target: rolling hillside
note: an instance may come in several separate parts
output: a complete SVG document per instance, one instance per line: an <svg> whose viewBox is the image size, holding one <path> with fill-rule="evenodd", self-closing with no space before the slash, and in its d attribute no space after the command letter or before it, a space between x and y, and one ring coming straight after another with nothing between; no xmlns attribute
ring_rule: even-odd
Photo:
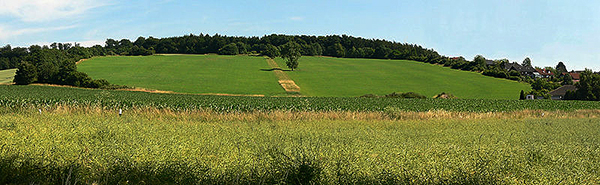
<svg viewBox="0 0 600 185"><path fill-rule="evenodd" d="M531 90L529 84L485 76L478 73L456 70L441 66L412 61L400 60L358 59L322 57L301 57L299 68L293 72L285 71L301 88L301 94L311 96L357 96L368 94L384 95L393 92L416 92L431 97L442 92L451 93L460 98L495 99L518 99L520 90ZM276 59L280 66L285 66L284 60Z"/></svg>
<svg viewBox="0 0 600 185"><path fill-rule="evenodd" d="M521 90L531 90L528 84L484 76L478 73L461 71L434 65L411 61L397 60L358 59L319 57L301 57L298 71L284 71L300 88L301 94L307 96L320 96L349 97L370 94L384 95L393 92L416 92L430 97L442 92L450 93L462 98L493 99L517 99ZM87 73L94 78L104 78L115 84L186 93L216 93L239 94L257 94L271 96L284 95L285 91L278 85L277 78L270 68L265 59L261 57L238 56L202 55L170 55L166 56L122 57L101 57L88 60L78 65L79 70ZM275 59L280 66L286 66L282 59Z"/></svg>
<svg viewBox="0 0 600 185"><path fill-rule="evenodd" d="M202 55L155 55L142 57L134 56L117 56L93 58L78 65L78 70L86 73L93 78L101 78L106 79L111 83L130 86L152 89L178 92L183 93L214 93L256 95L270 95L283 94L286 92L277 84L277 78L270 72L260 70L269 68L264 59L260 57L236 56Z"/></svg>

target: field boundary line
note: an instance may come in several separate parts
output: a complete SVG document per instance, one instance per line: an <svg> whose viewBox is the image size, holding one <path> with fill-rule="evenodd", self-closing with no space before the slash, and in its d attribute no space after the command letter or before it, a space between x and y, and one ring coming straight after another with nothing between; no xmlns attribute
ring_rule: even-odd
<svg viewBox="0 0 600 185"><path fill-rule="evenodd" d="M300 88L288 75L284 73L277 63L272 59L270 58L266 58L268 65L272 68L274 73L278 79L278 82L280 85L286 92L291 93L300 93Z"/></svg>

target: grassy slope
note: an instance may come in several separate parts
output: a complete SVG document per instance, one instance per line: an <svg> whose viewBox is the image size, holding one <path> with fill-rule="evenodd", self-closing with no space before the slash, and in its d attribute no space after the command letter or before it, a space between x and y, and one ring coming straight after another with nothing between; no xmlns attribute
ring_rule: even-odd
<svg viewBox="0 0 600 185"><path fill-rule="evenodd" d="M507 80L484 76L478 73L455 70L440 66L411 61L399 60L353 59L344 58L312 57L303 56L299 62L299 70L287 73L301 88L301 94L311 96L358 96L366 94L376 94L381 95L393 92L416 92L431 97L442 92L450 93L462 98L501 99L518 99L520 90L531 90L530 85ZM286 66L282 59L278 57L277 61L280 66Z"/></svg>
<svg viewBox="0 0 600 185"><path fill-rule="evenodd" d="M7 69L5 70L0 70L0 84L3 83L12 83L15 73L17 69Z"/></svg>
<svg viewBox="0 0 600 185"><path fill-rule="evenodd" d="M151 111L126 114L121 117L111 114L92 111L28 113L0 112L0 184L41 182L63 184L67 178L85 184L96 182L102 184L140 183L157 184L172 182L183 184L261 184L292 184L303 177L317 184L377 184L381 183L400 184L404 183L427 184L594 184L600 182L599 171L600 156L599 143L599 118L547 119L484 119L480 120L446 119L395 121L345 121L341 120L283 121L270 120L256 121L205 121L203 115L181 115Z"/></svg>
<svg viewBox="0 0 600 185"><path fill-rule="evenodd" d="M240 94L258 94L271 95L284 93L283 89L278 85L276 77L270 71L261 71L261 69L269 69L266 61L261 57L235 56L201 55L181 55L159 56L112 57L101 57L88 60L78 65L78 70L85 72L93 78L102 78L116 84L154 89L188 93L217 93Z"/></svg>

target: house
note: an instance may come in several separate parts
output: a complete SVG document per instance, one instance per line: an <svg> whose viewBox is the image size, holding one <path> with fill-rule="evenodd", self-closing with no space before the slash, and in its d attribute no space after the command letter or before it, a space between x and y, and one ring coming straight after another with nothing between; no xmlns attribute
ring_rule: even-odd
<svg viewBox="0 0 600 185"><path fill-rule="evenodd" d="M522 76L526 76L535 77L534 72L537 72L533 67L529 66L523 66L517 63L507 63L504 65L504 69L509 72L514 70L519 72Z"/></svg>
<svg viewBox="0 0 600 185"><path fill-rule="evenodd" d="M544 69L536 69L536 72L534 72L535 77L538 78L551 78L549 77L554 76L554 73L552 71Z"/></svg>
<svg viewBox="0 0 600 185"><path fill-rule="evenodd" d="M581 81L580 80L580 73L578 72L563 72L560 76L561 78L565 76L566 75L572 76L571 77L574 83L577 82Z"/></svg>
<svg viewBox="0 0 600 185"><path fill-rule="evenodd" d="M579 82L580 80L580 73L575 72L572 72L568 74L572 77L573 82Z"/></svg>
<svg viewBox="0 0 600 185"><path fill-rule="evenodd" d="M560 100L564 99L564 97L568 90L569 91L575 91L578 89L573 85L565 85L563 86L558 88L548 93L551 95L551 99L554 100Z"/></svg>
<svg viewBox="0 0 600 185"><path fill-rule="evenodd" d="M494 66L495 64L496 63L492 60L487 60L485 62L487 67L488 66Z"/></svg>

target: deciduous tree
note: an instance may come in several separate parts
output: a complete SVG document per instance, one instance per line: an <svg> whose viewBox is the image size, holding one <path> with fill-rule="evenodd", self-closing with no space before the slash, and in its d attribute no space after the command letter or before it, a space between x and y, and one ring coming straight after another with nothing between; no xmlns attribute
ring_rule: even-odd
<svg viewBox="0 0 600 185"><path fill-rule="evenodd" d="M301 51L300 53L301 48L300 45L292 41L291 41L283 45L282 46L281 52L282 58L286 59L286 64L292 71L296 68L298 67L298 61L301 56Z"/></svg>

